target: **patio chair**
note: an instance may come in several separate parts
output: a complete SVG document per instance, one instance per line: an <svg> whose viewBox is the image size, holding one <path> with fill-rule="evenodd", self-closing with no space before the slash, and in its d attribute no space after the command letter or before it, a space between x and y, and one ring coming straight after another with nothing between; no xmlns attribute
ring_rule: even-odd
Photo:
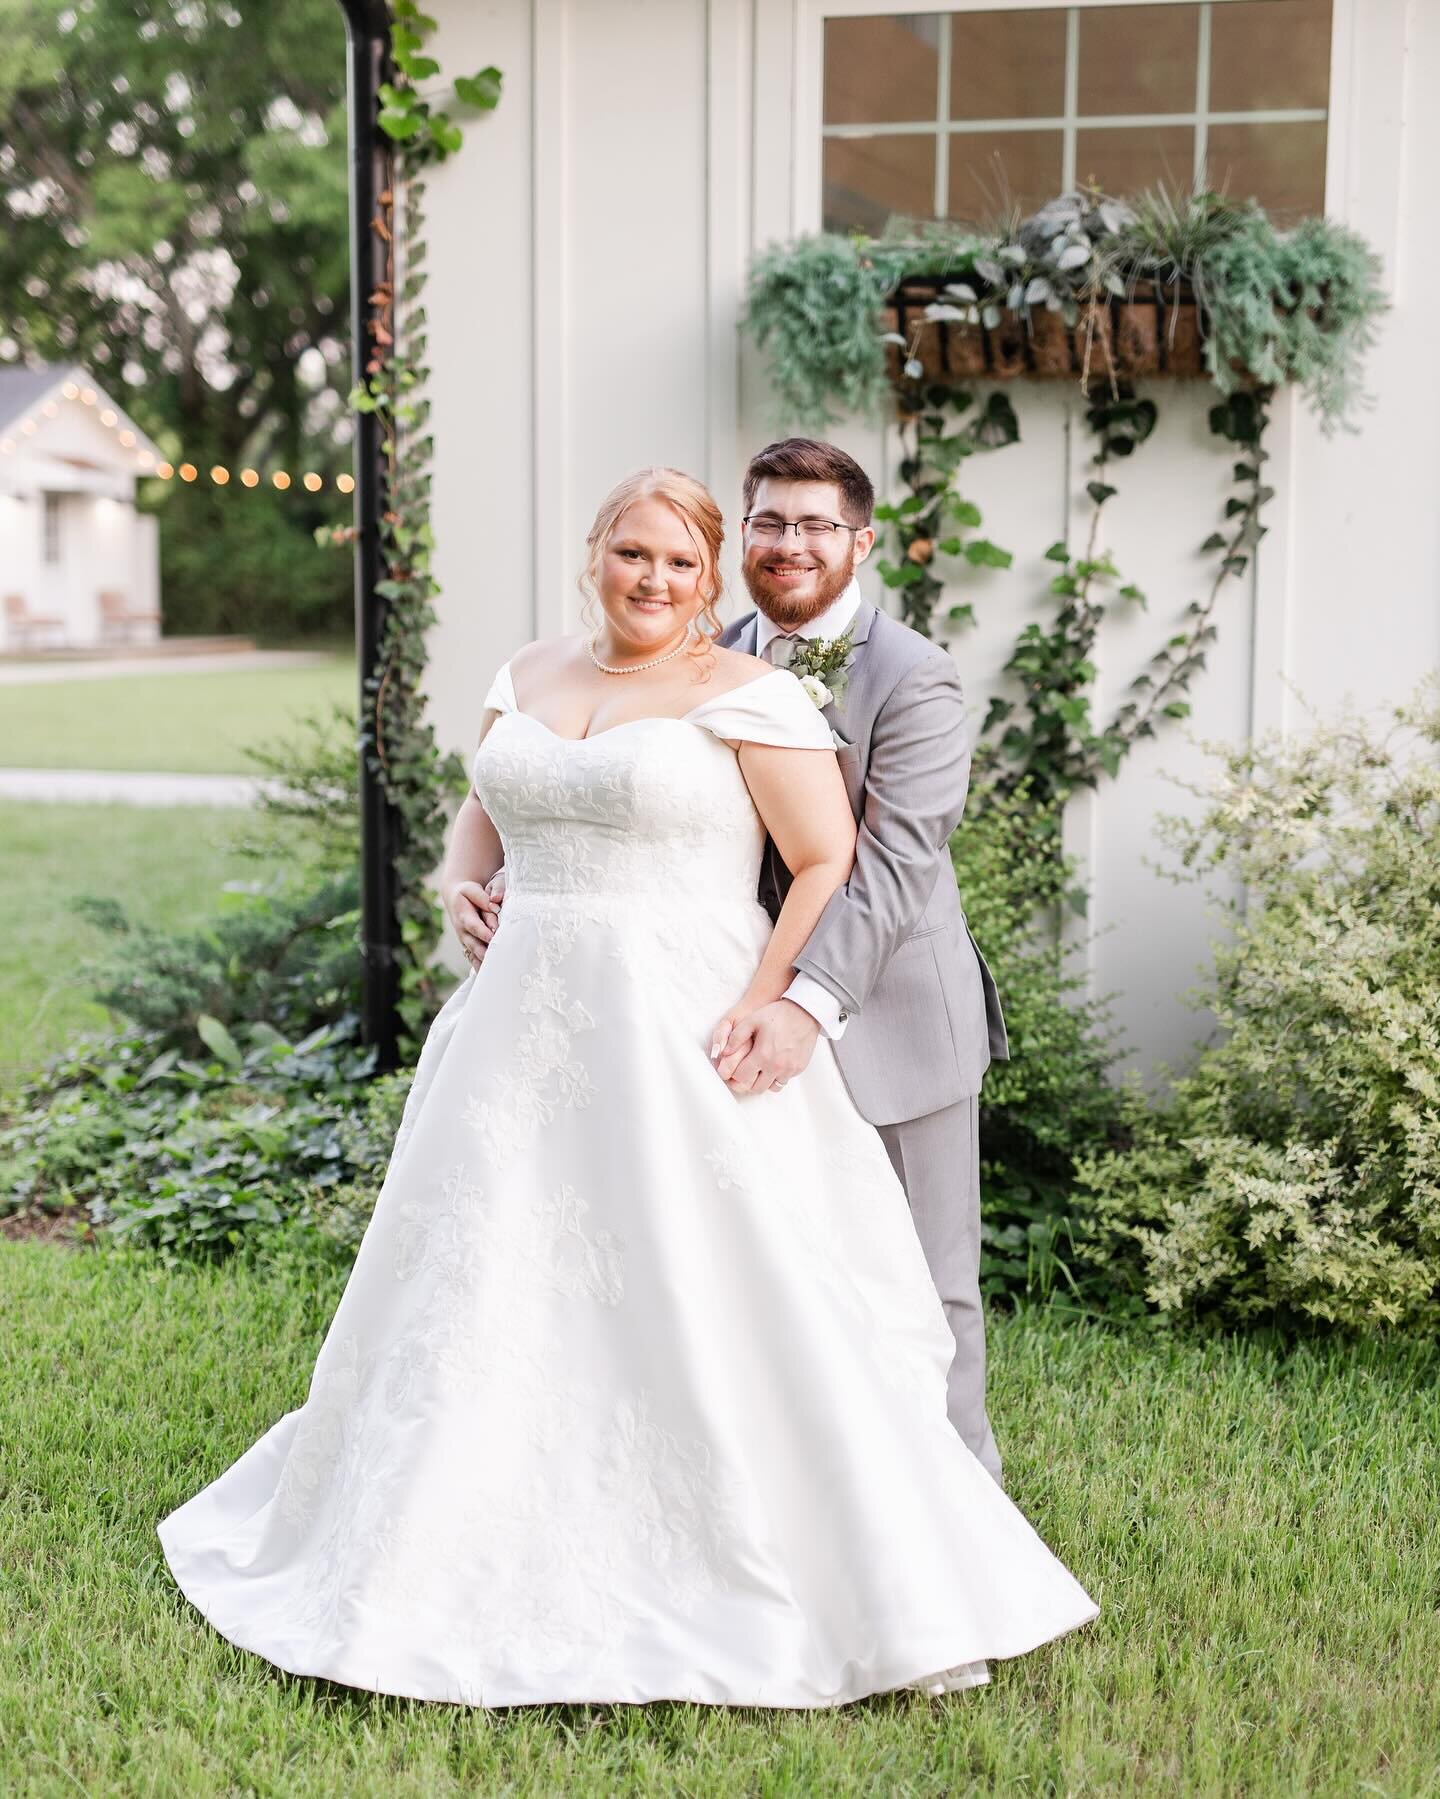
<svg viewBox="0 0 1440 1799"><path fill-rule="evenodd" d="M130 608L124 593L117 590L101 590L98 595L102 641L128 641L135 626L146 626L159 623L160 615L159 611Z"/></svg>
<svg viewBox="0 0 1440 1799"><path fill-rule="evenodd" d="M57 637L62 647L68 638L65 620L61 616L40 614L30 611L22 594L11 593L4 596L4 613L7 643L18 649L37 648L36 638L43 640L45 636Z"/></svg>

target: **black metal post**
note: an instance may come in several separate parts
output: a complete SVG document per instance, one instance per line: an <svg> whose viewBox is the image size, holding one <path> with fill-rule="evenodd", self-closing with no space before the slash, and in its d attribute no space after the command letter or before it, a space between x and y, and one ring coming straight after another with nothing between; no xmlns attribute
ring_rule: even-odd
<svg viewBox="0 0 1440 1799"><path fill-rule="evenodd" d="M339 0L347 28L348 123L350 174L352 381L363 383L371 348L368 326L371 295L386 277L386 246L372 227L378 200L389 178L390 160L377 121L378 87L386 77L389 39L388 18L382 0ZM377 1047L379 1067L391 1070L398 1060L399 941L395 875L398 819L362 749L359 770L362 880L361 939L364 964L363 1031L366 1042ZM354 465L355 603L361 718L374 702L366 681L377 674L386 603L376 589L383 576L380 524L387 501L387 474L379 419L372 412L355 415Z"/></svg>

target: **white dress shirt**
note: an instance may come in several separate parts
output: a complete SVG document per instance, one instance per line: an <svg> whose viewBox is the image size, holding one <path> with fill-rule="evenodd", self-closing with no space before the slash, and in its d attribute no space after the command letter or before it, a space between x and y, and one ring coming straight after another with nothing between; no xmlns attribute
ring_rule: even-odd
<svg viewBox="0 0 1440 1799"><path fill-rule="evenodd" d="M799 1005L814 1017L827 1037L834 1041L842 1036L849 1018L839 999L809 974L798 969L783 996ZM853 621L862 599L859 583L854 577L845 590L824 612L789 634L808 639L831 639L841 635ZM788 633L757 608L757 629L756 654L764 657L771 639Z"/></svg>

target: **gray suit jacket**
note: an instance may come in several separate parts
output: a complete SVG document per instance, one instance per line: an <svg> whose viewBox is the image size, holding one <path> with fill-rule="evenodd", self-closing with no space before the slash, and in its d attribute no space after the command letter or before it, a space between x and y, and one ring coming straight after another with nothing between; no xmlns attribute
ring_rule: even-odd
<svg viewBox="0 0 1440 1799"><path fill-rule="evenodd" d="M876 1126L924 1116L977 1092L991 1059L1009 1059L1008 1040L993 978L968 929L948 851L948 840L961 820L968 786L971 753L959 675L949 653L863 600L851 628L854 653L842 702L823 709L841 744L836 753L859 829L854 869L832 896L795 964L836 995L849 1022L833 1048L844 1079L861 1114ZM792 877L767 837L758 896L775 918ZM754 611L726 627L721 645L754 654L758 634Z"/></svg>

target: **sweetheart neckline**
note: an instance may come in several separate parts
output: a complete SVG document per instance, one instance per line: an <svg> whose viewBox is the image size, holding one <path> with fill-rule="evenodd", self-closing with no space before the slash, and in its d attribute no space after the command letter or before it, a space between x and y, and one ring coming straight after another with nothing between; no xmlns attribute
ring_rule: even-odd
<svg viewBox="0 0 1440 1799"><path fill-rule="evenodd" d="M537 716L513 705L508 715L528 719L557 741L573 744L591 743L604 736L631 726L656 722L673 723L690 723L695 715L707 706L726 699L775 675L791 673L788 669L773 668L761 675L702 701L683 715L646 715L633 719L621 721L615 725L579 738L573 738L557 732Z"/></svg>

